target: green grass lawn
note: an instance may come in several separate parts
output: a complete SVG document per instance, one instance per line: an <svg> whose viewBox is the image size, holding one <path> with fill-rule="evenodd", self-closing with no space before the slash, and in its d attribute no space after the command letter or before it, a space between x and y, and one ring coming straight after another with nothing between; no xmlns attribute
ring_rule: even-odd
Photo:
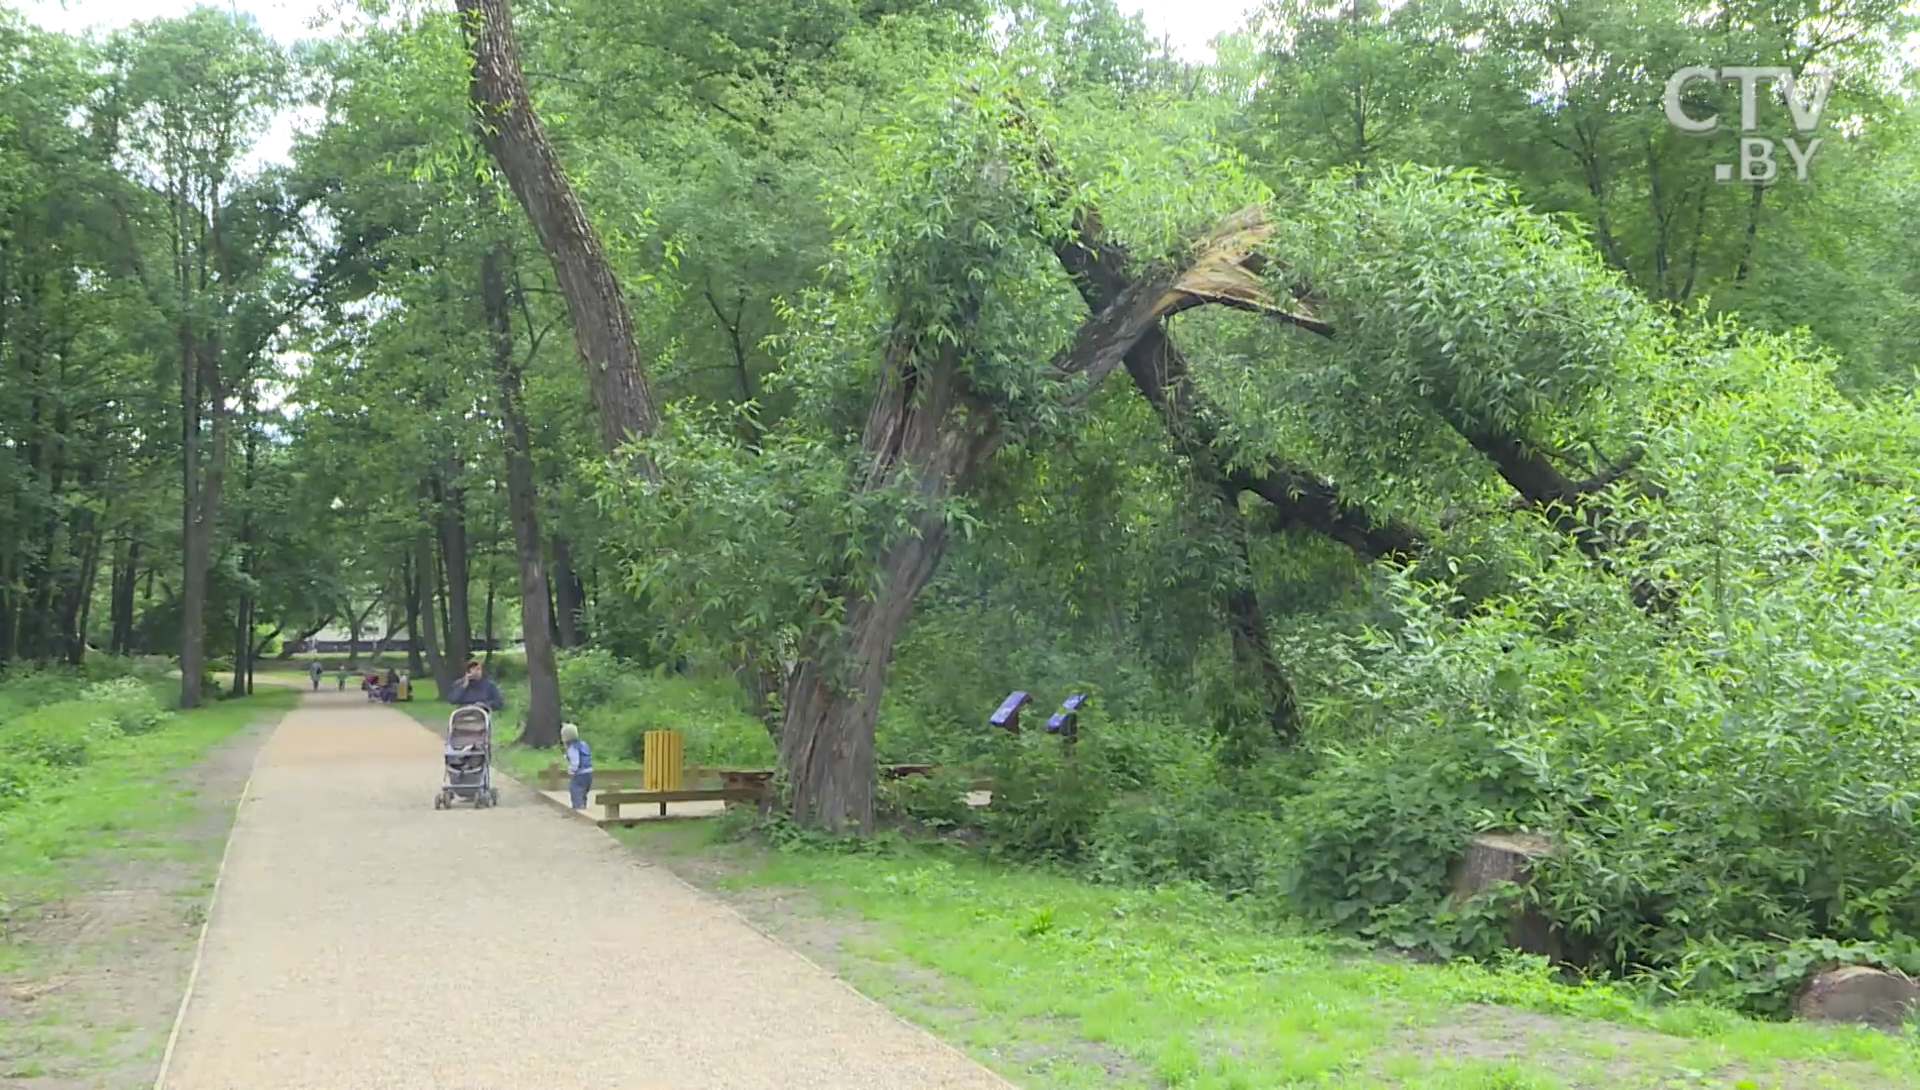
<svg viewBox="0 0 1920 1090"><path fill-rule="evenodd" d="M29 1087L126 1086L147 1084L173 1015L230 820L229 807L250 764L251 749L216 751L252 724L277 719L298 701L292 690L263 688L258 695L173 715L151 732L102 738L92 746L89 762L37 787L26 799L0 813L0 1085Z"/></svg>
<svg viewBox="0 0 1920 1090"><path fill-rule="evenodd" d="M298 702L293 691L264 689L255 695L177 714L164 727L144 734L116 737L99 745L91 760L69 778L0 813L0 901L16 908L59 895L74 873L72 862L107 852L118 854L164 853L172 849L164 834L194 812L194 800L177 791L157 789L167 776L195 762L211 748L257 720L282 715Z"/></svg>
<svg viewBox="0 0 1920 1090"><path fill-rule="evenodd" d="M1920 1038L1895 1038L1864 1029L1761 1023L1701 1006L1651 1007L1617 987L1555 984L1540 966L1419 965L1248 916L1204 890L1152 891L1097 887L1063 874L995 866L959 849L882 841L883 850L854 854L807 848L777 851L725 839L723 822L703 821L623 829L621 839L672 864L724 862L723 892L749 898L768 889L800 890L826 918L852 921L840 934L849 956L839 970L872 995L1032 1088L1175 1087L1211 1090L1303 1086L1510 1090L1569 1087L1920 1087Z"/></svg>

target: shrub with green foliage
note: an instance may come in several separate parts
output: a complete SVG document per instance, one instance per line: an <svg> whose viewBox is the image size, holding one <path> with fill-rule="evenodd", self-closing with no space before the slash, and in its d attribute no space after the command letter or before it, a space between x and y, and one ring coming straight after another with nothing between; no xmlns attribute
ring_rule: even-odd
<svg viewBox="0 0 1920 1090"><path fill-rule="evenodd" d="M1920 521L1910 502L1915 478L1887 476L1887 452L1920 450L1920 403L1850 405L1826 383L1827 361L1788 340L1734 337L1718 349L1707 338L1676 344L1647 406L1648 465L1666 489L1658 499L1620 495L1618 505L1646 528L1639 545L1618 547L1615 563L1666 586L1671 604L1655 612L1635 606L1624 578L1598 578L1590 563L1542 531L1510 537L1511 587L1469 605L1443 584L1398 583L1393 624L1337 644L1315 643L1312 709L1327 762L1306 794L1286 803L1283 825L1297 905L1374 937L1475 949L1486 945L1445 910L1446 867L1478 828L1526 828L1549 835L1559 849L1536 865L1530 897L1600 969L1646 976L1663 988L1777 1013L1811 962L1850 960L1920 969L1920 836L1920 739L1911 726L1919 686Z"/></svg>
<svg viewBox="0 0 1920 1090"><path fill-rule="evenodd" d="M602 650L571 651L560 657L559 670L564 719L574 722L605 764L639 761L645 731L668 729L683 731L686 762L711 767L770 767L776 755L764 725L741 709L739 688L728 678L701 680L668 676L664 670L647 672Z"/></svg>
<svg viewBox="0 0 1920 1090"><path fill-rule="evenodd" d="M68 670L21 672L0 681L0 809L24 800L36 791L88 762L95 746L114 737L152 730L169 718L155 691L160 682L127 674L86 685L87 672Z"/></svg>

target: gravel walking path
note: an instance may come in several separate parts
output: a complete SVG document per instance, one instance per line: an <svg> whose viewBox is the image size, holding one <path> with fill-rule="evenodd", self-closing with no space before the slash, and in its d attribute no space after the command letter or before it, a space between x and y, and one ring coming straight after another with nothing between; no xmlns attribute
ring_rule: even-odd
<svg viewBox="0 0 1920 1090"><path fill-rule="evenodd" d="M557 1090L833 1088L1006 1090L1008 1083L922 1031L907 1025L705 896L514 784L504 784L499 809L434 811L441 742L399 711L367 705L359 693L321 693L286 719L262 751L233 833L198 972L163 1086L171 1090Z"/></svg>

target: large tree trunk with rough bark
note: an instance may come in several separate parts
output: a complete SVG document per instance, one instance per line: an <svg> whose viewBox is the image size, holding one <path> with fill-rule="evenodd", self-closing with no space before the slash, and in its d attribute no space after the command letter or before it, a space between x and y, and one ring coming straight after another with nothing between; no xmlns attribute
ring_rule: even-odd
<svg viewBox="0 0 1920 1090"><path fill-rule="evenodd" d="M515 350L504 265L509 258L504 245L497 245L482 259L482 300L493 339L494 363L500 396L499 408L506 432L507 486L510 518L515 538L530 701L523 720L521 741L528 746L549 747L560 743L561 707L549 612L549 593L537 514L530 433L524 407L522 370Z"/></svg>
<svg viewBox="0 0 1920 1090"><path fill-rule="evenodd" d="M571 316L578 351L587 372L606 450L613 450L632 439L652 436L657 419L630 310L595 230L573 190L536 114L520 62L509 0L456 0L472 63L468 95L481 120L483 139L526 213L553 267Z"/></svg>
<svg viewBox="0 0 1920 1090"><path fill-rule="evenodd" d="M872 827L874 729L895 644L906 628L916 597L934 574L948 544L948 526L940 509L948 499L964 493L1005 437L995 407L974 394L959 363L971 323L962 315L949 326L953 335L937 348L920 343L911 331L897 330L887 350L862 442L867 472L856 490L907 489L920 506L907 531L891 538L873 558L872 592L856 589L845 571L840 576L843 620L837 628L808 635L786 687L779 761L788 778L790 811L801 823L833 830ZM1081 404L1158 320L1171 279L1145 278L1127 286L1081 325L1070 348L1052 361L1053 374L1077 387L1065 395L1066 405Z"/></svg>
<svg viewBox="0 0 1920 1090"><path fill-rule="evenodd" d="M836 831L871 828L873 819L874 731L892 653L908 622L915 599L936 570L948 542L943 502L965 489L1001 440L994 414L972 396L951 345L918 360L913 337L902 334L889 349L863 438L868 473L856 486L863 492L903 486L930 509L913 517L911 531L896 537L879 552L872 596L851 588L843 592L843 623L808 639L786 690L779 762L788 775L790 813L801 823Z"/></svg>

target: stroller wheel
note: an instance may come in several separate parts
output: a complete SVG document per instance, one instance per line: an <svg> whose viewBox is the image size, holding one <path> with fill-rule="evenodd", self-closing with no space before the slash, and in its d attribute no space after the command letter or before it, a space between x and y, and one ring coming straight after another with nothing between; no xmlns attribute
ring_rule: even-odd
<svg viewBox="0 0 1920 1090"><path fill-rule="evenodd" d="M497 806L499 802L499 794L498 789L489 789L489 804L492 806Z"/></svg>
<svg viewBox="0 0 1920 1090"><path fill-rule="evenodd" d="M446 799L444 793L436 795L434 799L434 807L437 811L446 809Z"/></svg>

